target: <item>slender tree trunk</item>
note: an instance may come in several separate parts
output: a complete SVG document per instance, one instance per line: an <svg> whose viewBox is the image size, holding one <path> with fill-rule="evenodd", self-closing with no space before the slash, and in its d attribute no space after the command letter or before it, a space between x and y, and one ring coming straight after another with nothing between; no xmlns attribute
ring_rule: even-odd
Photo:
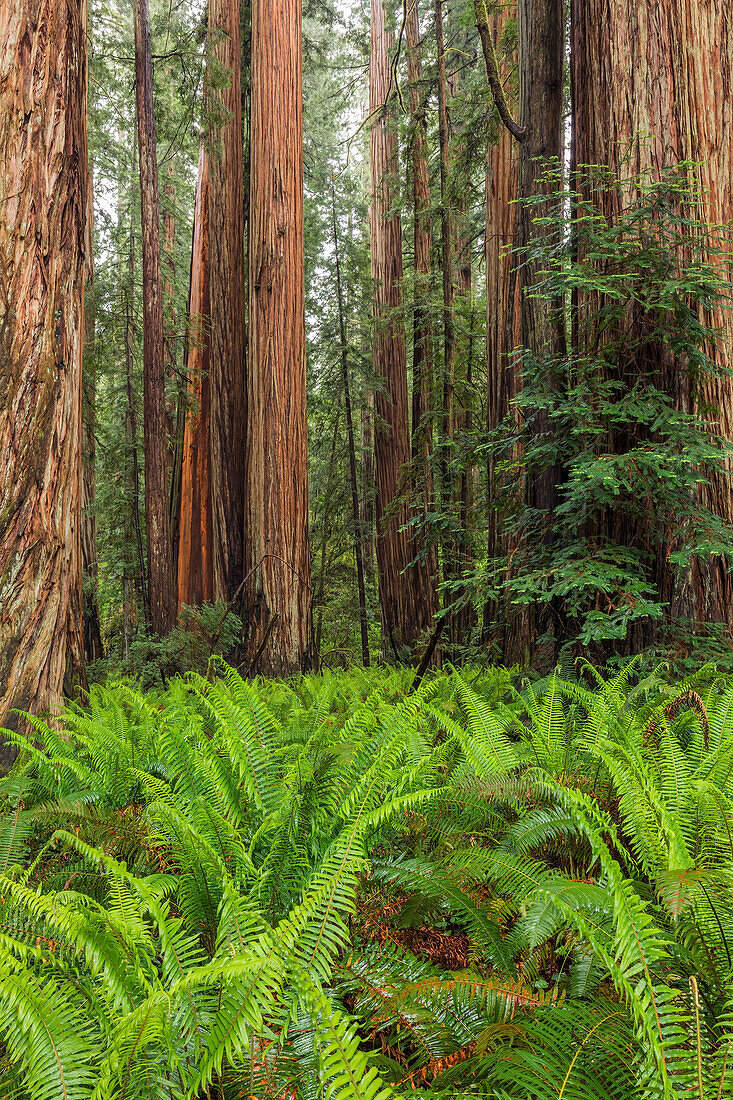
<svg viewBox="0 0 733 1100"><path fill-rule="evenodd" d="M411 131L410 140L410 168L414 217L414 268L412 424L413 506L421 524L425 526L427 514L435 510L434 485L432 463L433 441L433 370L432 329L428 299L430 293L432 230L431 220L426 113L428 93L423 86L418 0L413 0L407 9L406 30ZM424 560L417 567L420 571L412 581L422 593L431 619L438 611L437 579L438 575L438 547L424 528L413 540L414 548Z"/></svg>
<svg viewBox="0 0 733 1100"><path fill-rule="evenodd" d="M249 257L249 325L246 499L247 570L252 572L244 592L247 655L257 654L267 632L267 642L258 665L264 675L279 675L311 667L313 660L309 532L305 357L301 5L300 0L252 0L252 92L250 158ZM277 614L277 621L271 630L270 619Z"/></svg>
<svg viewBox="0 0 733 1100"><path fill-rule="evenodd" d="M103 657L98 601L98 571L96 473L96 359L95 336L96 309L94 287L93 224L93 194L92 173L90 164L87 194L87 208L85 232L85 256L86 268L84 314L84 351L82 377L82 519L81 540L82 562L82 615L85 659L91 663Z"/></svg>
<svg viewBox="0 0 733 1100"><path fill-rule="evenodd" d="M503 126L498 129L496 140L488 149L486 179L486 221L485 244L487 326L486 335L487 385L487 431L494 434L510 415L512 402L517 393L517 381L513 353L519 345L519 304L517 259L512 250L517 234L518 146L508 130ZM487 548L489 560L511 555L511 548L503 529L503 518L497 509L499 499L504 499L509 488L498 473L496 459L488 459L487 476L487 507L488 513ZM512 616L510 608L501 601L487 601L484 611L484 641L495 640L502 654L509 654L513 632L509 626ZM500 72L503 87L510 82L512 69L510 58L500 59ZM494 39L500 38L505 20L496 16L493 27Z"/></svg>
<svg viewBox="0 0 733 1100"><path fill-rule="evenodd" d="M163 298L164 312L165 397L168 477L172 477L177 416L178 373L177 369L176 306L176 267L175 262L176 220L175 216L176 194L174 179L174 162L170 160L167 167L166 179L163 188L164 202L162 220Z"/></svg>
<svg viewBox="0 0 733 1100"><path fill-rule="evenodd" d="M321 542L321 553L317 592L314 603L317 608L317 614L315 630L314 659L315 671L321 671L321 649L326 580L328 549L328 543L331 532L331 521L334 477L336 462L336 455L340 424L340 410L334 418L334 425L324 497Z"/></svg>
<svg viewBox="0 0 733 1100"><path fill-rule="evenodd" d="M365 577L368 584L373 585L375 580L375 540L374 536L375 524L374 510L375 490L374 451L374 394L370 391L366 395L361 415L361 484L362 488L360 517L362 534L362 542L365 570Z"/></svg>
<svg viewBox="0 0 733 1100"><path fill-rule="evenodd" d="M547 193L548 203L522 207L520 229L522 249L526 249L539 239L550 237L557 232L554 226L537 224L536 220L548 214L553 200L553 185L542 180L549 166L562 164L563 149L562 119L563 113L564 21L563 0L518 0L520 69L519 73L521 114L525 137L520 147L520 191L523 201ZM536 359L550 359L565 351L563 303L532 296L531 292L539 277L537 263L524 261L520 268L522 293L521 304L521 331L523 347ZM528 471L527 499L530 506L551 513L555 506L558 471L552 467ZM543 436L549 432L547 417L541 412L536 415L535 434Z"/></svg>
<svg viewBox="0 0 733 1100"><path fill-rule="evenodd" d="M693 173L701 187L704 217L713 225L729 224L733 215L733 157L730 140L733 75L733 25L726 0L616 0L572 0L571 23L574 163L607 165L622 177L648 171L654 176L684 160L695 162ZM661 598L669 604L669 617L694 619L701 623L722 623L730 630L733 617L733 584L726 563L721 557L697 558L681 579L675 580L665 553L657 556L657 581ZM733 440L733 383L730 377L701 377L694 405L718 410L714 430L729 441ZM732 465L729 457L711 474L709 484L699 487L703 503L728 523L733 522ZM660 377L679 408L693 409L687 367L668 355L659 362ZM710 320L722 330L713 355L724 368L730 369L733 328L730 310L722 309ZM661 534L641 530L615 532L623 540L635 539L653 553ZM640 625L629 644L636 648L653 641L656 628ZM620 197L603 202L619 203Z"/></svg>
<svg viewBox="0 0 733 1100"><path fill-rule="evenodd" d="M125 292L125 346L126 438L128 473L127 481L130 498L125 534L125 552L132 540L133 530L137 554L137 566L134 572L126 562L123 577L124 622L126 630L136 622L138 600L133 596L136 588L146 619L150 621L149 592L146 573L144 542L140 510L140 475L138 455L137 408L134 389L134 359L135 337L134 312L135 248L135 190L136 148L134 148L130 189L129 229L127 262L128 276Z"/></svg>
<svg viewBox="0 0 733 1100"><path fill-rule="evenodd" d="M538 262L528 258L528 250L541 239L550 244L558 232L554 225L537 222L550 213L555 197L556 184L545 179L548 167L558 169L562 165L563 140L564 0L518 0L519 66L519 96L524 138L520 145L519 164L520 195L523 201L518 225L521 248L520 280L521 290L521 343L533 360L545 362L550 388L562 385L553 373L553 363L565 353L564 301L535 297L532 292L540 277ZM562 472L558 464L529 465L526 472L525 499L530 508L547 518L530 536L536 541L552 542L552 526ZM556 654L565 630L562 604L555 600L551 606L521 617L525 632L513 642L515 651L526 659L537 635L551 631ZM535 411L531 429L538 442L547 443L552 430L545 409ZM547 195L547 203L526 204L528 199Z"/></svg>
<svg viewBox="0 0 733 1100"><path fill-rule="evenodd" d="M194 216L189 305L189 327L187 365L188 381L181 478L177 583L177 606L179 611L184 605L199 606L214 599L212 514L210 485L211 471L209 439L210 401L209 392L210 333L209 322L209 178L208 157L202 145L199 156L198 176Z"/></svg>
<svg viewBox="0 0 733 1100"><path fill-rule="evenodd" d="M0 146L0 451L4 460L0 487L0 726L17 728L19 719L12 709L56 710L73 678L83 678L81 591L81 392L84 327L85 231L88 185L86 127L87 79L86 4L81 0L6 0L0 7L0 100L2 104L3 140ZM12 754L7 746L0 754L0 763L7 766Z"/></svg>
<svg viewBox="0 0 733 1100"><path fill-rule="evenodd" d="M210 318L210 395L211 503L212 507L214 591L217 599L232 600L244 576L244 510L246 411L246 261L244 245L244 206L243 183L240 0L209 0L209 31L212 53L219 66L230 74L226 88L209 88L208 97L216 106L216 119L210 126L209 182Z"/></svg>
<svg viewBox="0 0 733 1100"><path fill-rule="evenodd" d="M449 187L450 161L448 112L442 0L435 0L435 17L436 31L438 122L441 205L441 236L443 299L443 456L441 464L441 487L444 511L449 511L451 506L451 444L454 426L455 341L453 309L454 281L453 267L452 226ZM444 552L444 574L453 574L453 563L454 547L450 546Z"/></svg>
<svg viewBox="0 0 733 1100"><path fill-rule="evenodd" d="M360 520L360 513L353 420L350 387L343 293L341 277L338 234L336 214L335 193L332 188L332 218L335 258L341 365L347 429L352 507L352 516L359 608L362 660L364 667L369 667L370 661L365 587Z"/></svg>
<svg viewBox="0 0 733 1100"><path fill-rule="evenodd" d="M373 353L373 368L382 385L375 397L376 421L374 435L376 490L377 559L383 643L386 650L400 660L412 648L432 620L432 610L416 584L411 565L411 541L405 528L410 516L405 499L408 489L410 448L405 337L401 319L394 314L401 308L402 248L400 215L393 210L395 196L392 179L398 173L397 138L388 101L390 93L390 55L393 45L393 33L387 28L382 0L371 0L371 40L369 90L369 112L374 121L371 130L371 269L375 287Z"/></svg>
<svg viewBox="0 0 733 1100"><path fill-rule="evenodd" d="M473 484L476 471L468 450L472 430L474 331L472 236L466 196L466 181L459 176L465 157L465 136L457 126L451 124L448 116L449 159L454 169L449 190L453 209L451 219L453 276L454 332L454 376L451 425L449 431L461 470L451 481L453 512L457 522L457 533L450 555L456 587L453 596L462 602L450 617L449 637L455 647L468 643L475 621L473 605L465 599L465 587L460 580L460 575L474 565L474 548L471 528L473 521ZM460 72L454 69L446 81L450 100L455 100L460 93Z"/></svg>
<svg viewBox="0 0 733 1100"><path fill-rule="evenodd" d="M156 136L153 103L153 79L148 0L134 0L136 96L141 198L143 296L145 491L150 616L152 629L159 635L165 635L174 624L175 612L172 589L171 554L167 477L167 458L161 252Z"/></svg>

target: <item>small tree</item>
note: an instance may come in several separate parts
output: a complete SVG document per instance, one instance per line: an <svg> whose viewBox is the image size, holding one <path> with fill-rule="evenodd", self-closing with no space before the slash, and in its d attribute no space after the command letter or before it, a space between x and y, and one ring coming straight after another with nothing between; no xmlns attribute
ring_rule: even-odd
<svg viewBox="0 0 733 1100"><path fill-rule="evenodd" d="M699 219L699 198L689 183L691 166L683 163L654 180L650 174L622 181L601 169L588 169L571 193L557 185L558 200L549 214L543 197L542 220L554 220L563 235L539 236L531 260L541 271L535 294L564 302L571 346L567 355L551 357L521 352L523 387L515 403L521 416L509 420L490 441L489 450L508 475L504 482L516 485L531 469L536 477L550 470L559 470L555 508L531 507L507 496L500 502L519 547L509 580L504 559L489 562L490 588L507 590L513 603L562 607L553 630L556 646L572 641L620 652L687 639L703 625L685 617L684 580L693 561L709 555L726 555L733 549L733 531L706 506L701 491L712 471L719 471L730 445L715 431L716 411L699 401L701 381L721 373L713 358L716 333L700 319L719 307L725 291L714 258L720 252L719 231ZM611 191L624 200L616 203L598 202ZM563 239L563 248L547 248L547 240Z"/></svg>

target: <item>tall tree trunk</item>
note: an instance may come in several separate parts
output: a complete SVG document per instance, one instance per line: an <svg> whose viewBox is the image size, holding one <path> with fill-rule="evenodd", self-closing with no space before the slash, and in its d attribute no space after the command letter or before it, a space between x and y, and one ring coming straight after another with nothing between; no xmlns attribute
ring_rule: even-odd
<svg viewBox="0 0 733 1100"><path fill-rule="evenodd" d="M137 145L133 151L129 206L129 228L127 244L127 279L124 290L125 331L124 338L125 384L126 403L125 420L126 458L126 479L130 507L126 509L124 537L125 559L123 570L123 621L126 638L125 650L136 625L138 605L142 605L146 619L150 619L149 598L140 507L140 475L138 455L137 408L134 386L135 321L134 314L135 260L135 181L137 161ZM134 536L137 560L135 567L126 556Z"/></svg>
<svg viewBox="0 0 733 1100"><path fill-rule="evenodd" d="M328 544L332 527L331 523L333 495L333 486L336 463L336 456L340 425L340 409L334 417L334 423L323 505L323 513L321 537L321 551L317 590L314 602L317 611L315 627L314 656L314 665L315 671L321 671L321 648L328 554Z"/></svg>
<svg viewBox="0 0 733 1100"><path fill-rule="evenodd" d="M153 104L153 79L148 0L134 0L135 56L135 73L141 202L143 298L145 498L148 562L148 582L151 625L156 634L165 635L174 624L175 616L172 588L171 553L167 479L168 472L165 397L165 371L158 175L155 122Z"/></svg>
<svg viewBox="0 0 733 1100"><path fill-rule="evenodd" d="M71 690L73 676L83 677L81 592L81 392L84 325L84 250L88 184L86 126L87 78L86 5L83 0L15 0L0 7L0 100L2 104L3 140L0 144L0 242L0 447L4 471L0 492L0 726L18 728L14 707L38 712L59 707L65 685ZM0 753L0 763L7 765L12 754L7 747Z"/></svg>
<svg viewBox="0 0 733 1100"><path fill-rule="evenodd" d="M475 620L473 605L465 599L465 587L460 581L461 574L472 567L474 558L473 541L470 529L473 521L473 493L476 470L468 455L468 445L472 430L474 331L472 237L466 194L466 181L461 176L465 154L465 135L447 116L449 151L447 155L452 171L448 191L452 207L451 218L454 317L453 322L454 359L452 397L449 436L454 442L456 456L459 460L460 472L451 479L452 507L457 533L449 556L455 583L453 597L461 602L449 619L449 638L453 645L459 647L468 643ZM460 95L460 72L455 68L447 78L447 88L451 102Z"/></svg>
<svg viewBox="0 0 733 1100"><path fill-rule="evenodd" d="M520 58L519 81L521 115L525 136L520 148L520 194L524 201L546 193L549 202L522 206L520 218L521 245L524 250L541 239L551 238L557 231L553 225L537 224L537 219L549 214L553 198L553 184L543 179L549 165L561 165L563 150L562 118L563 112L564 23L563 0L518 0L519 54ZM537 262L525 261L520 266L521 289L521 332L523 347L536 359L549 359L565 350L563 302L534 297L531 292L539 277ZM528 472L527 497L530 506L552 512L556 502L557 470L544 468ZM549 428L546 415L541 412L536 415L535 434L545 436Z"/></svg>
<svg viewBox="0 0 733 1100"><path fill-rule="evenodd" d="M518 151L515 140L503 125L488 148L486 178L486 222L485 245L487 328L486 335L487 384L487 431L494 434L510 415L511 403L516 396L517 382L512 354L519 344L519 304L517 259L512 250L517 235ZM487 498L488 516L487 547L489 560L507 556L511 553L497 506L498 499L504 497L508 488L500 478L495 458L489 457L487 469ZM508 653L513 634L509 628L510 608L501 602L488 601L484 610L484 641L495 640L502 654ZM512 67L509 59L499 59L502 85L509 83ZM506 18L495 17L493 28L495 39L500 39Z"/></svg>
<svg viewBox="0 0 733 1100"><path fill-rule="evenodd" d="M433 449L433 358L429 300L431 275L432 226L431 221L426 114L428 91L423 85L418 0L409 4L406 16L406 36L408 67L410 122L410 163L414 220L413 384L412 393L412 431L413 505L422 524L435 507L432 461ZM424 581L423 594L430 617L438 612L437 578L438 574L438 548L434 540L426 547L429 531L418 533L415 543L422 548L424 558L423 577L416 578L415 583Z"/></svg>
<svg viewBox="0 0 733 1100"><path fill-rule="evenodd" d="M730 140L733 75L733 27L727 0L620 0L573 0L571 7L573 118L573 157L575 164L604 164L623 177L648 171L654 176L684 160L695 162L694 172L704 200L703 216L713 225L729 224L733 215L733 157ZM722 623L730 630L733 618L733 583L723 558L696 559L681 580L675 581L665 557L656 564L660 596L669 603L669 616L688 618L703 623ZM730 377L701 377L696 405L718 409L714 429L729 441L733 440L733 383ZM728 457L699 490L702 502L726 522L733 523L732 464ZM692 408L686 367L669 356L659 364L661 380L680 407ZM729 310L722 309L710 320L722 331L713 354L719 364L730 370L733 341L733 321ZM640 626L631 644L637 647L653 640L654 630ZM650 532L638 531L636 536L651 546ZM602 201L618 204L619 197Z"/></svg>
<svg viewBox="0 0 733 1100"><path fill-rule="evenodd" d="M246 408L246 263L244 245L240 0L209 0L209 31L212 54L219 66L230 74L226 87L209 88L207 95L216 107L209 137L210 364L210 395L211 503L212 507L214 592L217 599L232 600L244 576L244 511Z"/></svg>
<svg viewBox="0 0 733 1100"><path fill-rule="evenodd" d="M168 477L171 478L175 448L175 440L177 413L178 373L177 369L176 304L176 269L175 260L176 220L175 216L176 194L174 179L174 163L172 159L168 163L163 191L164 201L162 220L162 248L164 321L165 395Z"/></svg>
<svg viewBox="0 0 733 1100"><path fill-rule="evenodd" d="M454 419L455 342L453 308L454 283L451 210L449 189L450 171L449 128L447 105L447 91L442 0L435 0L439 155L441 202L441 235L443 302L443 392L441 486L443 508L444 512L450 511L452 499L451 458L451 442L453 437ZM454 545L444 548L444 576L453 575Z"/></svg>
<svg viewBox="0 0 733 1100"><path fill-rule="evenodd" d="M534 296L532 291L540 277L538 262L528 258L528 250L541 240L550 245L559 233L554 224L537 222L552 211L556 185L545 177L548 167L558 169L562 162L563 140L564 0L518 0L519 72L519 99L524 134L519 157L519 187L523 203L519 217L519 232L522 254L520 267L521 305L521 343L533 360L547 362L551 387L562 384L553 377L551 364L565 353L564 302ZM547 543L553 539L551 527L557 502L557 488L563 474L557 464L529 464L526 473L525 499L530 508L545 516L544 525L533 533L532 538ZM525 659L538 633L552 632L555 654L565 633L562 604L554 600L552 605L522 617L524 632L521 638ZM552 430L545 409L534 412L532 431L538 442L546 443ZM547 202L528 205L527 200L547 195Z"/></svg>
<svg viewBox="0 0 733 1100"><path fill-rule="evenodd" d="M309 533L305 356L301 4L300 0L252 0L252 93L250 155L249 260L249 329L245 531L247 538L246 566L250 574L244 593L247 655L257 655L266 636L266 643L258 664L264 675L278 675L311 667L313 659Z"/></svg>
<svg viewBox="0 0 733 1100"><path fill-rule="evenodd" d="M85 659L89 662L94 662L103 656L98 603L98 565L96 501L96 359L95 336L96 310L94 286L93 225L93 190L91 164L87 192L87 208L85 232L85 254L86 270L84 316L84 349L82 379L82 519L81 540L82 562L82 616Z"/></svg>
<svg viewBox="0 0 733 1100"><path fill-rule="evenodd" d="M208 157L202 145L199 155L198 176L194 214L189 306L189 325L187 367L187 398L182 461L177 569L177 606L179 611L184 605L197 606L214 600L212 511L210 486L211 470L209 439L210 404L209 375L210 350L209 255L209 176Z"/></svg>
<svg viewBox="0 0 733 1100"><path fill-rule="evenodd" d="M374 536L375 524L374 510L375 490L374 451L374 395L371 391L366 394L361 414L361 498L360 516L362 535L362 541L366 582L373 586L375 579L375 540Z"/></svg>
<svg viewBox="0 0 733 1100"><path fill-rule="evenodd" d="M405 501L410 455L409 420L405 338L401 319L394 314L401 306L402 251L401 218L393 209L395 196L392 180L398 169L397 138L389 102L391 76L390 55L394 40L392 30L388 30L382 0L371 0L371 41L369 83L369 112L373 122L371 130L371 203L370 207L371 269L375 287L374 313L375 325L372 348L374 372L382 384L375 396L376 420L374 434L377 542L376 546L383 641L385 649L401 660L404 647L410 651L432 620L432 610L413 579L411 541L406 529L410 513Z"/></svg>
<svg viewBox="0 0 733 1100"><path fill-rule="evenodd" d="M332 188L332 218L339 327L341 366L347 429L352 510L352 519L358 594L362 659L364 667L369 667L370 661L364 573L360 521L360 513L353 420L350 385L343 290L341 276L336 210L335 193Z"/></svg>

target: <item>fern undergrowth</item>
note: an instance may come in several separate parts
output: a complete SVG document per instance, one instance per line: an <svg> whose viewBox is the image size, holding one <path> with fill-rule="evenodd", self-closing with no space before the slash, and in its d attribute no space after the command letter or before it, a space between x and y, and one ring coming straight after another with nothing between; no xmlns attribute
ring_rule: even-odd
<svg viewBox="0 0 733 1100"><path fill-rule="evenodd" d="M223 665L207 680L193 674L152 695L123 683L93 686L85 707L71 707L52 725L31 718L25 734L13 734L20 756L0 788L0 1096L31 1100L145 1098L387 1100L392 1097L489 1097L501 1100L722 1100L733 1092L733 683L707 667L688 681L639 673L633 664L608 676L591 667L529 684L514 669L445 670L411 692L408 671L331 674L288 682L247 682Z"/></svg>

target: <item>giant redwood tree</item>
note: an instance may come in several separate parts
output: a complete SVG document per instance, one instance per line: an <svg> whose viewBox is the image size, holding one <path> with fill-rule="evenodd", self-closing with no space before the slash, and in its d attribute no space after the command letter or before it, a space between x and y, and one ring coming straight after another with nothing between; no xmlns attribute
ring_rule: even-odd
<svg viewBox="0 0 733 1100"><path fill-rule="evenodd" d="M209 227L210 369L209 388L210 398L211 500L212 514L214 597L231 601L243 577L245 424L246 418L245 362L246 358L244 215L243 187L240 0L209 0L208 29L212 62L207 91L209 114Z"/></svg>
<svg viewBox="0 0 733 1100"><path fill-rule="evenodd" d="M203 146L200 151L194 215L189 302L189 331L187 365L187 402L183 446L178 531L177 576L177 607L179 611L185 605L198 606L214 599L212 512L211 501L211 468L209 438L210 412L210 378L209 207L209 174L208 157Z"/></svg>
<svg viewBox="0 0 733 1100"><path fill-rule="evenodd" d="M148 0L134 0L135 72L142 236L144 372L144 397L145 503L148 553L148 582L151 625L157 634L164 634L174 625L175 613L172 583L170 525L168 494L167 426L165 400L165 363L163 321L163 298L156 134L153 100L153 75Z"/></svg>
<svg viewBox="0 0 733 1100"><path fill-rule="evenodd" d="M0 6L0 102L3 106L0 145L0 443L4 473L0 485L0 725L15 724L14 707L39 711L56 708L73 674L82 671L81 610L81 385L84 327L85 231L88 186L86 127L87 65L86 6L84 0L5 0Z"/></svg>
<svg viewBox="0 0 733 1100"><path fill-rule="evenodd" d="M602 164L624 178L648 171L654 177L682 161L694 162L706 220L713 225L729 224L733 214L733 154L730 137L733 109L733 25L727 0L573 0L571 7L573 122L573 158L577 165ZM668 601L672 617L722 623L730 629L733 618L733 583L723 558L696 559L681 581L674 581L665 561L660 561L657 570L662 597ZM644 349L646 358L658 354L658 378L681 409L715 409L713 429L733 442L733 380L728 376L702 375L692 387L687 367L660 345ZM710 471L708 482L698 488L704 505L726 522L733 522L730 457ZM706 319L719 327L721 336L711 354L722 368L730 370L733 327L728 309ZM633 536L646 549L654 540L649 532L617 532L622 542ZM618 193L601 199L606 205L620 202Z"/></svg>
<svg viewBox="0 0 733 1100"><path fill-rule="evenodd" d="M252 6L249 249L249 333L247 370L246 531L246 578L243 595L247 651L251 665L264 674L276 675L311 666L313 653L310 572L305 367L304 246L302 131L302 16L300 0L253 0Z"/></svg>
<svg viewBox="0 0 733 1100"><path fill-rule="evenodd" d="M433 610L426 585L423 592L414 570L408 569L414 554L406 527L410 517L406 501L410 451L410 440L405 335L397 312L401 306L402 250L400 214L395 211L395 177L399 171L397 137L390 99L392 88L391 59L395 33L388 25L382 0L371 0L371 37L369 83L371 193L370 212L371 270L374 283L374 327L372 350L374 373L381 383L375 397L376 422L374 426L376 542L380 605L384 644L392 654L398 654L403 646L411 647L431 621Z"/></svg>

